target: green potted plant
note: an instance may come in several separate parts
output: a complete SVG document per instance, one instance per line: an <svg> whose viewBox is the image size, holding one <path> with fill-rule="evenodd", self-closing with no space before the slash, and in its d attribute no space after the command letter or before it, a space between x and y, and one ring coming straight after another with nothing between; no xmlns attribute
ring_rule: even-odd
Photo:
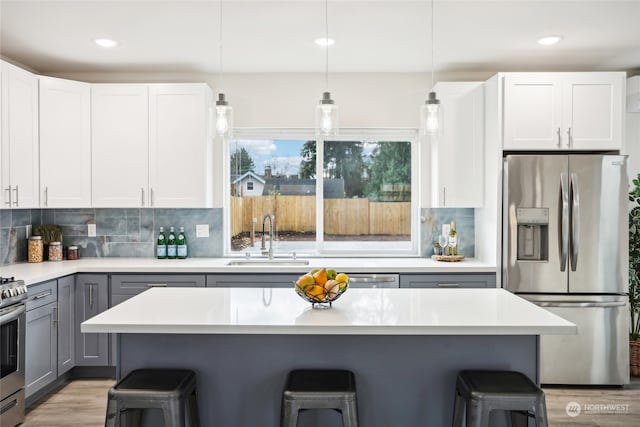
<svg viewBox="0 0 640 427"><path fill-rule="evenodd" d="M635 376L640 376L640 271L640 173L633 181L633 187L629 193L629 199L631 206L629 213L629 289L630 311L630 362L631 374Z"/></svg>

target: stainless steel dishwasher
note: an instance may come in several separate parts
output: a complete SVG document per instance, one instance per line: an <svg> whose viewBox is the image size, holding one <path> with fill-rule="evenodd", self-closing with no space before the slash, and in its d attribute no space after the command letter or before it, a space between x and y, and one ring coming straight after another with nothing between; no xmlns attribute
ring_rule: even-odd
<svg viewBox="0 0 640 427"><path fill-rule="evenodd" d="M355 273L353 274L348 274L349 278L349 286L355 288L399 288L399 274L361 274Z"/></svg>

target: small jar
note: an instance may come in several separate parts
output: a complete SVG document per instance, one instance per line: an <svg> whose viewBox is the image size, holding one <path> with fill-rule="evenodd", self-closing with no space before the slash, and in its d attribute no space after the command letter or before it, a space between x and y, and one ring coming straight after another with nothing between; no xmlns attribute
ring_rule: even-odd
<svg viewBox="0 0 640 427"><path fill-rule="evenodd" d="M30 236L28 244L28 263L36 263L43 262L43 256L44 248L43 243L42 236Z"/></svg>
<svg viewBox="0 0 640 427"><path fill-rule="evenodd" d="M49 244L48 259L50 261L62 261L63 257L62 250L62 246L61 242L50 242Z"/></svg>
<svg viewBox="0 0 640 427"><path fill-rule="evenodd" d="M78 246L68 246L67 249L67 260L75 260L79 259L79 250Z"/></svg>

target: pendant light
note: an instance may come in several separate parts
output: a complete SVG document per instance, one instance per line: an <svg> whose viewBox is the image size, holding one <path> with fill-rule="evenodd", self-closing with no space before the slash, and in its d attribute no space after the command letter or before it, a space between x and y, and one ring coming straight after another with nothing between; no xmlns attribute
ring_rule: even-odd
<svg viewBox="0 0 640 427"><path fill-rule="evenodd" d="M325 63L325 85L326 89L319 103L316 108L315 123L316 131L316 135L327 136L336 136L338 133L338 107L331 98L329 90L328 74L329 62L329 45L328 22L328 0L325 0L325 38L326 42Z"/></svg>
<svg viewBox="0 0 640 427"><path fill-rule="evenodd" d="M443 122L443 110L440 101L433 90L434 80L434 71L435 65L434 63L435 27L434 0L431 0L431 92L429 92L428 97L424 104L421 106L420 115L420 121L421 133L424 135L435 136L441 134Z"/></svg>
<svg viewBox="0 0 640 427"><path fill-rule="evenodd" d="M233 110L226 99L225 94L221 91L216 102L216 119L215 126L217 135L223 137L228 137L232 136L233 126ZM218 80L221 89L222 88L223 62L223 50L222 25L223 21L222 16L222 0L220 0L219 3L219 76Z"/></svg>

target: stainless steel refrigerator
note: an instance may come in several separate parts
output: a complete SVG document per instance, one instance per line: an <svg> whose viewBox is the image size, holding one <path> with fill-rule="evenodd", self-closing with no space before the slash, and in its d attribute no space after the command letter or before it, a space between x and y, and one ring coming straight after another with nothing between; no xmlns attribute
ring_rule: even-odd
<svg viewBox="0 0 640 427"><path fill-rule="evenodd" d="M503 199L502 286L540 306L576 324L578 328L578 335L542 336L540 340L541 356L541 383L546 384L625 384L629 382L628 307L628 187L625 156L588 154L547 154L543 155L508 155L503 160Z"/></svg>

